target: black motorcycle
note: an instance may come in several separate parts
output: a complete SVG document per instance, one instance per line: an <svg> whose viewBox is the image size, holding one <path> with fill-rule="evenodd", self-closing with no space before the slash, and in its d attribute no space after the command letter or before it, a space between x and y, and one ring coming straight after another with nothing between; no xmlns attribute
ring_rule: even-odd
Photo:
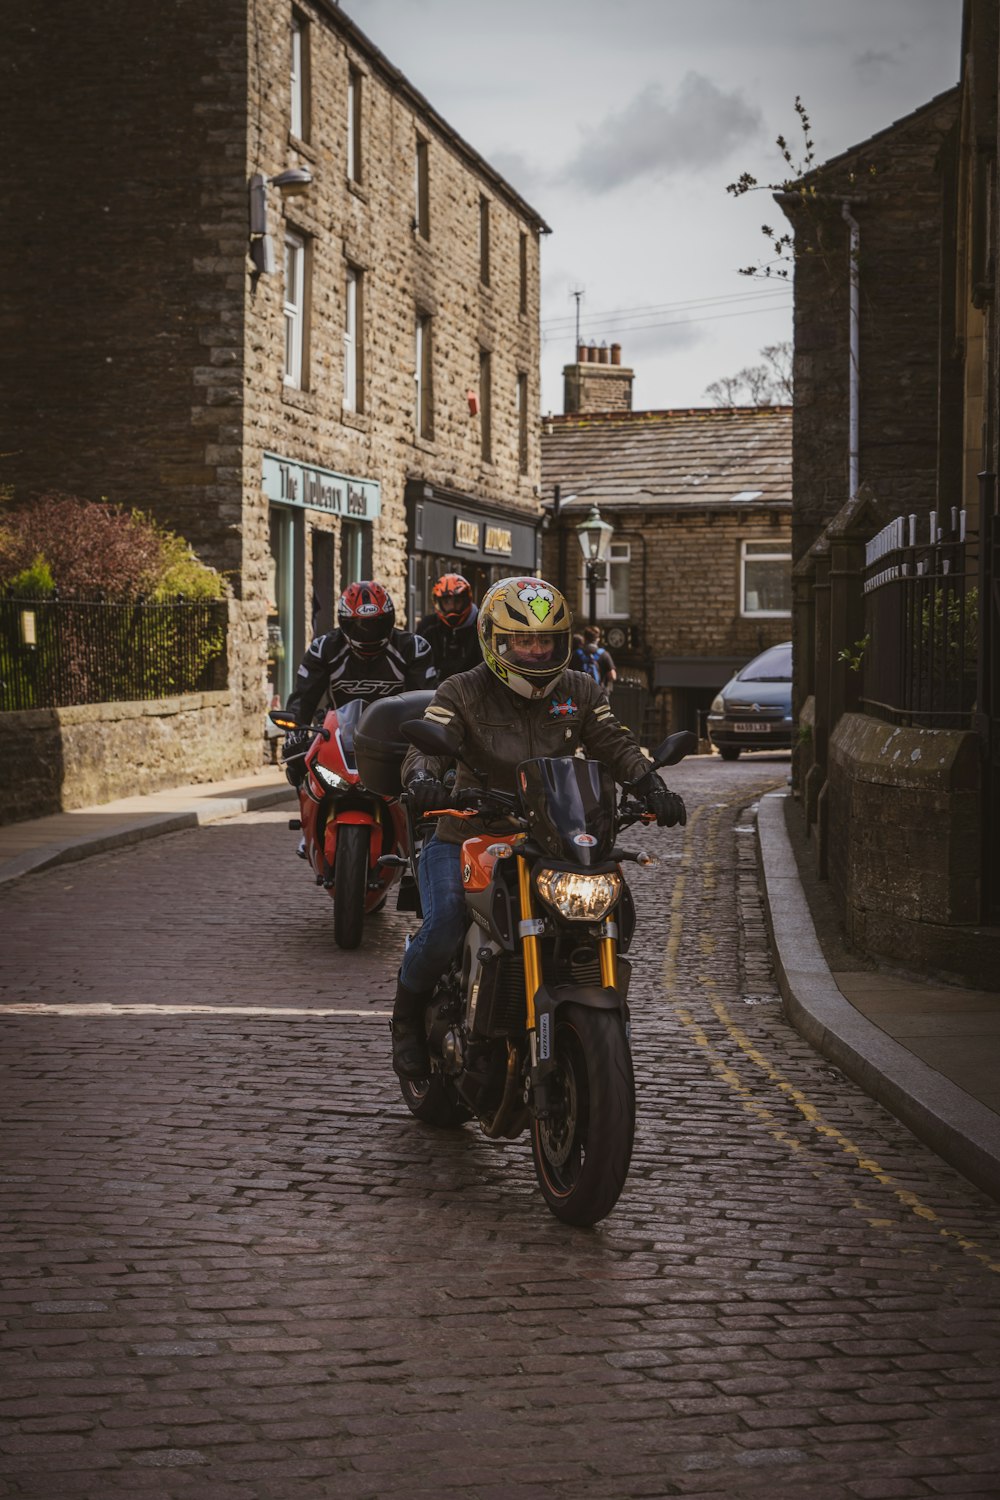
<svg viewBox="0 0 1000 1500"><path fill-rule="evenodd" d="M486 1136L513 1139L529 1128L537 1179L546 1204L561 1221L590 1226L609 1214L622 1192L631 1159L635 1120L635 1090L629 1039L628 988L632 968L625 957L635 933L635 908L621 868L625 862L654 863L650 855L616 846L621 829L653 818L625 786L619 800L612 775L600 762L561 756L524 761L516 768L516 795L468 790L454 797L457 806L432 812L497 821L499 831L467 839L462 847L462 871L469 926L461 949L437 986L425 1017L432 1072L426 1080L399 1080L403 1097L417 1119L449 1128L475 1117ZM423 720L402 724L402 735L426 755L458 757L458 745L451 729ZM675 764L698 746L696 736L684 731L667 738L654 757L657 767Z"/></svg>

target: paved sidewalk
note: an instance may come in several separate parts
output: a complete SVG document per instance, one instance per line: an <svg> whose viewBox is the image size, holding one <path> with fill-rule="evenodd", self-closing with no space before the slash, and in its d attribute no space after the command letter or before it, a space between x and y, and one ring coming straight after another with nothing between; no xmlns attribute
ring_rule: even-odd
<svg viewBox="0 0 1000 1500"><path fill-rule="evenodd" d="M259 773L225 781L195 784L133 797L0 827L0 884L58 864L79 860L113 848L286 802L292 807L296 798L279 767L263 767Z"/></svg>
<svg viewBox="0 0 1000 1500"><path fill-rule="evenodd" d="M966 989L878 968L850 952L826 929L819 936L802 881L808 874L800 868L786 822L787 792L762 797L758 817L760 857L775 964L787 1016L802 1035L940 1155L988 1193L1000 1199L1000 993Z"/></svg>

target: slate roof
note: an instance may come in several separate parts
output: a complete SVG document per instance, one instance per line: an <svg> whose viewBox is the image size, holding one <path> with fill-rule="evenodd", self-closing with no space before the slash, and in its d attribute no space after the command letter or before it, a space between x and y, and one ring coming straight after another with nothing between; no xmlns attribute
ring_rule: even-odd
<svg viewBox="0 0 1000 1500"><path fill-rule="evenodd" d="M596 500L602 509L729 509L752 503L756 508L790 509L792 494L792 407L748 408L744 407L569 414L544 418L542 424L543 500L551 505L554 484L560 484L563 497L574 492L579 498L574 510Z"/></svg>

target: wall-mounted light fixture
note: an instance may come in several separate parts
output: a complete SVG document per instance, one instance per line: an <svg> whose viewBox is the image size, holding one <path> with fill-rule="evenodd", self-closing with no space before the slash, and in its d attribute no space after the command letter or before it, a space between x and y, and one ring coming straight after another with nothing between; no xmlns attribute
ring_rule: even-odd
<svg viewBox="0 0 1000 1500"><path fill-rule="evenodd" d="M312 184L312 174L307 167L294 167L286 170L272 177L257 173L251 177L249 185L250 209L250 257L258 274L273 274L277 268L273 242L268 230L267 189L269 185L277 187L284 197L299 196L305 193Z"/></svg>

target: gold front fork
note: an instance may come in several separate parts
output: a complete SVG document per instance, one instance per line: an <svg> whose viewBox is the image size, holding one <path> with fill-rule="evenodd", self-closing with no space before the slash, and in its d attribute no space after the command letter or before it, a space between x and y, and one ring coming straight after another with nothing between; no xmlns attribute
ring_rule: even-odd
<svg viewBox="0 0 1000 1500"><path fill-rule="evenodd" d="M521 942L525 968L526 1020L528 1032L534 1032L536 1024L535 996L541 984L541 966L540 941L537 933L527 933L522 929ZM536 918L531 888L529 860L519 854L517 858L521 919L522 923L533 922Z"/></svg>
<svg viewBox="0 0 1000 1500"><path fill-rule="evenodd" d="M613 989L617 987L617 940L613 937L604 937L600 939L599 948L600 967L602 986Z"/></svg>

